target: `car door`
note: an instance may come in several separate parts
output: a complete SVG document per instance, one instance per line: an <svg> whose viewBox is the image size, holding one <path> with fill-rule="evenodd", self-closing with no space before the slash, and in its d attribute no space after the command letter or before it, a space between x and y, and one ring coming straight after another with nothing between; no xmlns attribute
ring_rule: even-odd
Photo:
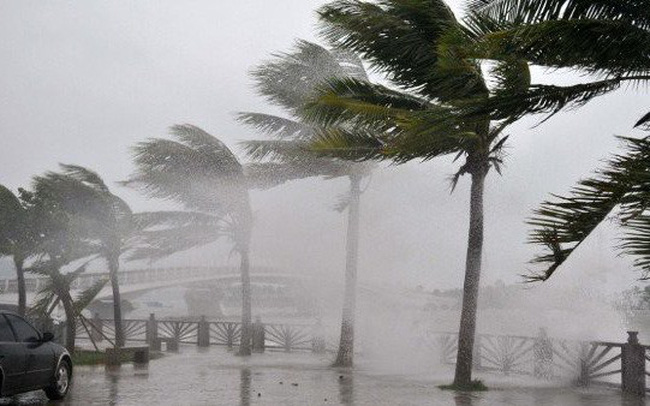
<svg viewBox="0 0 650 406"><path fill-rule="evenodd" d="M24 385L24 376L26 364L26 358L24 349L22 344L18 343L15 338L12 330L4 314L0 313L0 366L4 373L4 381L1 390L3 395L9 395L20 391Z"/></svg>
<svg viewBox="0 0 650 406"><path fill-rule="evenodd" d="M51 383L54 371L56 361L54 351L49 343L43 343L41 339L41 335L36 329L23 319L17 315L5 314L13 330L17 342L23 347L26 361L24 379L24 388L36 389L44 387Z"/></svg>

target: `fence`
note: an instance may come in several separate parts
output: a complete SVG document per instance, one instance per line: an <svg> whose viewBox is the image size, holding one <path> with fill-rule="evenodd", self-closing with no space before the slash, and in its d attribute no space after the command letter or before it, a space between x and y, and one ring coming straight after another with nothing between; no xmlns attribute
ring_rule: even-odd
<svg viewBox="0 0 650 406"><path fill-rule="evenodd" d="M240 345L241 331L241 323L232 321L209 321L203 317L199 320L157 320L152 313L149 319L123 319L125 342L146 342L154 349L160 349L163 342L173 346L180 344L192 344L204 347L215 345L232 347ZM325 342L320 325L264 323L258 321L252 324L254 350L276 349L285 351L306 350L317 352L325 352ZM78 323L76 336L77 340L91 340L94 344L105 340L114 343L115 333L113 320L95 317Z"/></svg>
<svg viewBox="0 0 650 406"><path fill-rule="evenodd" d="M597 384L620 387L625 392L643 396L646 391L646 376L650 375L646 370L646 360L650 360L649 352L650 346L638 344L637 332L628 332L628 339L626 343L603 342L599 341L586 342L549 338L542 329L537 337L478 334L475 341L473 361L475 370L485 370L509 375L514 374L531 376L542 379L570 378L579 386L587 386ZM434 333L440 352L441 362L451 364L455 362L457 346L457 334L449 333Z"/></svg>

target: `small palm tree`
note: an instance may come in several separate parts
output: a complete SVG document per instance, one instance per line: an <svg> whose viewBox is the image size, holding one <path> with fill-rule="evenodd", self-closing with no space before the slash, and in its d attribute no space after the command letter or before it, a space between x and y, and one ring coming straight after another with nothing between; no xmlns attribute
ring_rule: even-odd
<svg viewBox="0 0 650 406"><path fill-rule="evenodd" d="M241 113L239 117L241 121L269 135L274 139L243 142L249 155L258 161L268 159L280 163L291 178L323 177L329 179L345 176L350 179L350 189L337 206L338 211L348 210L346 253L345 287L340 339L335 366L348 367L353 366L356 298L361 180L370 173L370 165L357 163L320 156L311 151L308 139L321 130L317 127L300 121L300 111L319 86L334 78L356 78L366 82L368 78L360 59L353 54L339 50L329 50L316 44L300 40L292 53L274 55L274 59L260 66L252 72L258 92L270 102L283 108L290 118L258 113Z"/></svg>
<svg viewBox="0 0 650 406"><path fill-rule="evenodd" d="M503 116L519 116L530 113L557 113L563 109L580 106L596 97L613 91L625 84L641 85L650 82L650 54L647 47L650 42L650 18L647 12L650 7L650 0L629 1L544 0L468 0L467 28L477 40L473 51L477 57L503 61L517 59L548 68L568 68L593 79L580 84L565 86L536 84L515 92L507 91L510 81L506 80L501 85L502 90L488 99L467 107L469 114L484 113ZM650 112L639 119L635 126L650 124Z"/></svg>
<svg viewBox="0 0 650 406"><path fill-rule="evenodd" d="M452 190L462 175L471 176L470 213L463 300L459 333L459 342L454 382L457 387L470 387L483 242L483 200L485 179L490 169L495 168L499 173L502 162L501 151L508 136L503 136L504 129L516 120L518 116L493 116L487 113L460 116L458 110L487 100L493 95L478 60L472 56L477 39L454 15L442 0L382 0L375 2L340 0L325 6L319 10L324 36L338 46L357 53L379 70L387 74L392 83L391 87L350 79L330 81L301 113L303 119L326 128L311 144L321 153L352 160L390 160L400 163L415 159L427 160L450 154L464 161L452 179ZM528 87L530 78L527 63L514 59L497 64L490 72L497 83L504 83L507 79L509 92ZM354 129L337 127L338 123L354 124Z"/></svg>
<svg viewBox="0 0 650 406"><path fill-rule="evenodd" d="M34 230L34 225L28 209L24 206L19 197L15 195L7 188L0 184L0 256L11 256L16 270L18 297L18 313L24 316L26 309L25 262L32 253L35 241Z"/></svg>
<svg viewBox="0 0 650 406"><path fill-rule="evenodd" d="M609 159L604 168L597 171L594 176L579 182L567 196L554 196L553 200L544 202L529 222L535 227L530 236L530 241L546 249L531 261L545 267L541 270L535 271L525 277L530 281L543 281L551 277L558 269L589 236L596 227L608 219L615 219L624 232L622 242L618 248L625 254L635 258L634 265L643 272L642 279L650 278L650 215L646 204L650 199L650 137L638 139L620 137L626 148L626 153L616 155Z"/></svg>
<svg viewBox="0 0 650 406"><path fill-rule="evenodd" d="M82 291L74 299L71 293L73 283L85 270L86 263L72 271L63 273L59 264L55 261L42 258L32 266L27 269L31 272L46 278L45 282L38 292L36 300L29 313L38 319L48 319L59 304L63 307L66 318L66 324L65 345L69 352L73 354L75 347L77 322L82 312L96 297L107 283L108 279L100 279L90 287Z"/></svg>

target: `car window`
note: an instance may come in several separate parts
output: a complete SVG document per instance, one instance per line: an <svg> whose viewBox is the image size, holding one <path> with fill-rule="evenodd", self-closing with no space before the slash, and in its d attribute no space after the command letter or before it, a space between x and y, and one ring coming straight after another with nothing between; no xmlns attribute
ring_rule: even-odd
<svg viewBox="0 0 650 406"><path fill-rule="evenodd" d="M4 316L0 313L0 342L11 342L15 341L15 339L8 323Z"/></svg>
<svg viewBox="0 0 650 406"><path fill-rule="evenodd" d="M35 341L39 340L40 335L35 328L30 325L21 318L11 315L6 315L10 322L16 335L17 341L22 342L26 342Z"/></svg>

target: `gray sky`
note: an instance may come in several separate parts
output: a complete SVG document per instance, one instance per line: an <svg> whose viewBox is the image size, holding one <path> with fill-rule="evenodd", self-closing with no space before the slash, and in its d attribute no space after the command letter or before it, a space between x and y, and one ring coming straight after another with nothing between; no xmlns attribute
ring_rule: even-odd
<svg viewBox="0 0 650 406"><path fill-rule="evenodd" d="M148 137L165 136L170 124L193 123L235 147L238 141L257 136L233 120L234 111L270 111L252 91L248 71L277 51L288 50L296 38L315 40L315 9L325 1L305 0L194 1L78 2L4 1L0 5L0 182L12 188L28 184L31 176L56 168L57 162L81 164L99 172L109 183L124 179L133 170L128 147ZM529 119L512 127L504 177L491 173L486 193L486 235L484 281L516 282L535 250L524 245L527 229L523 221L550 192L564 192L581 177L586 175L618 145L613 134L633 134L631 126L646 110L647 89L627 89L599 99L576 112L564 113L533 129L537 119ZM434 288L461 287L468 222L468 179L464 179L452 196L447 179L455 168L448 158L426 163L387 167L375 174L362 201L361 278L395 281ZM345 216L331 210L338 194L346 191L346 182L309 180L254 195L256 223L253 263L340 277L343 269ZM588 280L596 287L628 286L637 274L610 249L615 234L601 229L549 285ZM237 258L228 258L229 246L225 245L191 252L170 261L212 264L234 263ZM139 210L156 208L135 193L115 186L115 191ZM563 72L539 80L576 81L576 75Z"/></svg>

